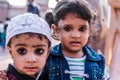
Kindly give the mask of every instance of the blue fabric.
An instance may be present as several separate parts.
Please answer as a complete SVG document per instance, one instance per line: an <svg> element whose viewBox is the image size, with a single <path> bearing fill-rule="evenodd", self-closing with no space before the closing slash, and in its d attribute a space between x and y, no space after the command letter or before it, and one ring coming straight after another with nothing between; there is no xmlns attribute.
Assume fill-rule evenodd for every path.
<svg viewBox="0 0 120 80"><path fill-rule="evenodd" d="M1 32L3 33L0 33L0 45L1 47L5 47L6 38L5 40L6 35L5 32Z"/></svg>
<svg viewBox="0 0 120 80"><path fill-rule="evenodd" d="M66 70L70 71L69 70L68 64L67 62L63 55L63 53L61 51L61 44L60 44L58 45L57 45L52 48L51 47L50 55L48 59L47 63L43 72L43 75L45 75L44 80L71 80L70 78L70 74L66 74L65 71ZM89 76L90 77L86 77L85 80L102 80L102 78L104 74L105 61L102 55L98 54L92 50L92 49L87 46L86 45L83 49L83 51L86 55L85 68L85 74L88 74Z"/></svg>
<svg viewBox="0 0 120 80"><path fill-rule="evenodd" d="M37 14L39 17L40 15L39 11L37 7L32 5L32 3L30 3L29 5L28 3L28 8L27 12L34 13L32 14Z"/></svg>

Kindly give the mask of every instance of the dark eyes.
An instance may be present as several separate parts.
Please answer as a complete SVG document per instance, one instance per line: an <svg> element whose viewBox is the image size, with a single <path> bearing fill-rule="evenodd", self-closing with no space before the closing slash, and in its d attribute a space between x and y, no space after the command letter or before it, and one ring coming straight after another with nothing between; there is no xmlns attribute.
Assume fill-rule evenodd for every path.
<svg viewBox="0 0 120 80"><path fill-rule="evenodd" d="M83 32L87 30L87 27L83 26L79 28L79 31Z"/></svg>
<svg viewBox="0 0 120 80"><path fill-rule="evenodd" d="M26 54L27 50L26 52L26 49L22 48L19 48L17 51L18 54L22 55Z"/></svg>
<svg viewBox="0 0 120 80"><path fill-rule="evenodd" d="M17 51L18 54L21 55L25 55L27 52L28 51L24 48L19 48ZM34 53L37 55L40 55L44 53L44 49L40 48L36 48L38 49L35 49Z"/></svg>
<svg viewBox="0 0 120 80"><path fill-rule="evenodd" d="M81 26L80 27L78 30L78 31L83 32L87 30L87 26L83 26L85 25ZM67 27L66 25L63 29L66 31L71 31L73 28L72 27L67 25Z"/></svg>
<svg viewBox="0 0 120 80"><path fill-rule="evenodd" d="M73 29L71 28L73 27L67 26L63 28L65 31L71 31Z"/></svg>
<svg viewBox="0 0 120 80"><path fill-rule="evenodd" d="M39 48L35 50L35 54L40 55L44 53L44 50L40 48Z"/></svg>

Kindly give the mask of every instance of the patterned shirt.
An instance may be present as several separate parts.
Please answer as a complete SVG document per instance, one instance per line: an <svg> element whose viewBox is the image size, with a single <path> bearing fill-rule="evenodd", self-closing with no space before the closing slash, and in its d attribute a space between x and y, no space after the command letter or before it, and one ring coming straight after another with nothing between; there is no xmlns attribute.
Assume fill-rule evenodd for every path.
<svg viewBox="0 0 120 80"><path fill-rule="evenodd" d="M71 80L84 80L84 77L87 77L87 74L84 74L84 66L86 58L86 56L85 56L82 58L70 58L65 56L66 59L68 63L70 71L67 71L67 73L70 73ZM110 76L108 67L106 66L105 65L104 75L102 80L110 80Z"/></svg>
<svg viewBox="0 0 120 80"><path fill-rule="evenodd" d="M68 63L70 71L71 75L70 73L71 79L72 80L84 80L84 65L86 57L85 55L83 58L73 58L65 57Z"/></svg>

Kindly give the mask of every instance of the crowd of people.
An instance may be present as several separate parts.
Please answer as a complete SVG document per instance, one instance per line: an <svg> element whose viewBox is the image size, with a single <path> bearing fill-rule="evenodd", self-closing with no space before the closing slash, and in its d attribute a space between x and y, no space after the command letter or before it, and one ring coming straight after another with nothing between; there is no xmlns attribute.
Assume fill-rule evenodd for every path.
<svg viewBox="0 0 120 80"><path fill-rule="evenodd" d="M19 15L11 19L10 24L1 32L5 32L5 38L4 47L6 42L7 51L8 50L13 60L13 64L9 64L7 71L5 72L1 70L0 73L0 79L19 80L74 80L120 80L119 73L119 51L120 41L119 43L120 35L119 21L120 19L120 8L119 4L120 0L64 0L59 0L54 9L50 9L46 10L44 19L40 17L40 12L31 8L33 0L27 0L29 1L27 13ZM53 42L57 42L54 44L53 46ZM6 30L7 27L7 32Z"/></svg>

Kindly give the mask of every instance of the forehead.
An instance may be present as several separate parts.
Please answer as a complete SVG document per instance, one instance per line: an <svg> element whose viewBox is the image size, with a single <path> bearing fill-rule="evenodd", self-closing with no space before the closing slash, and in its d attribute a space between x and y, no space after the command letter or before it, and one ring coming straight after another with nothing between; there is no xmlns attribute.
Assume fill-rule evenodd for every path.
<svg viewBox="0 0 120 80"><path fill-rule="evenodd" d="M77 15L71 14L67 14L69 15L66 15L64 19L60 19L58 23L59 26L66 25L66 24L77 25L85 25L89 26L89 25L88 21L76 16Z"/></svg>
<svg viewBox="0 0 120 80"><path fill-rule="evenodd" d="M26 34L23 34L16 37L13 37L11 40L11 46L14 46L19 44L23 44L27 46L30 46L41 45L41 44L46 46L47 48L48 46L48 40L47 39L43 37L41 40L38 35L30 36Z"/></svg>
<svg viewBox="0 0 120 80"><path fill-rule="evenodd" d="M12 40L15 39L24 39L22 40L26 39L26 40L31 38L35 38L41 40L41 41L46 39L47 40L48 40L45 36L41 34L31 33L22 33L24 34L19 34L14 36L13 38L12 36Z"/></svg>
<svg viewBox="0 0 120 80"><path fill-rule="evenodd" d="M42 35L44 34L31 33L23 33L21 34L15 35L14 38L23 37L25 36L29 38L32 37L39 37L41 39L46 36Z"/></svg>
<svg viewBox="0 0 120 80"><path fill-rule="evenodd" d="M33 40L34 39L40 41L48 41L48 40L45 36L41 34L40 36L40 34L32 33L22 33L24 34L15 35L15 36L11 38L10 43L12 42L13 43L15 42L13 40L19 41L20 40L30 40L28 39Z"/></svg>

